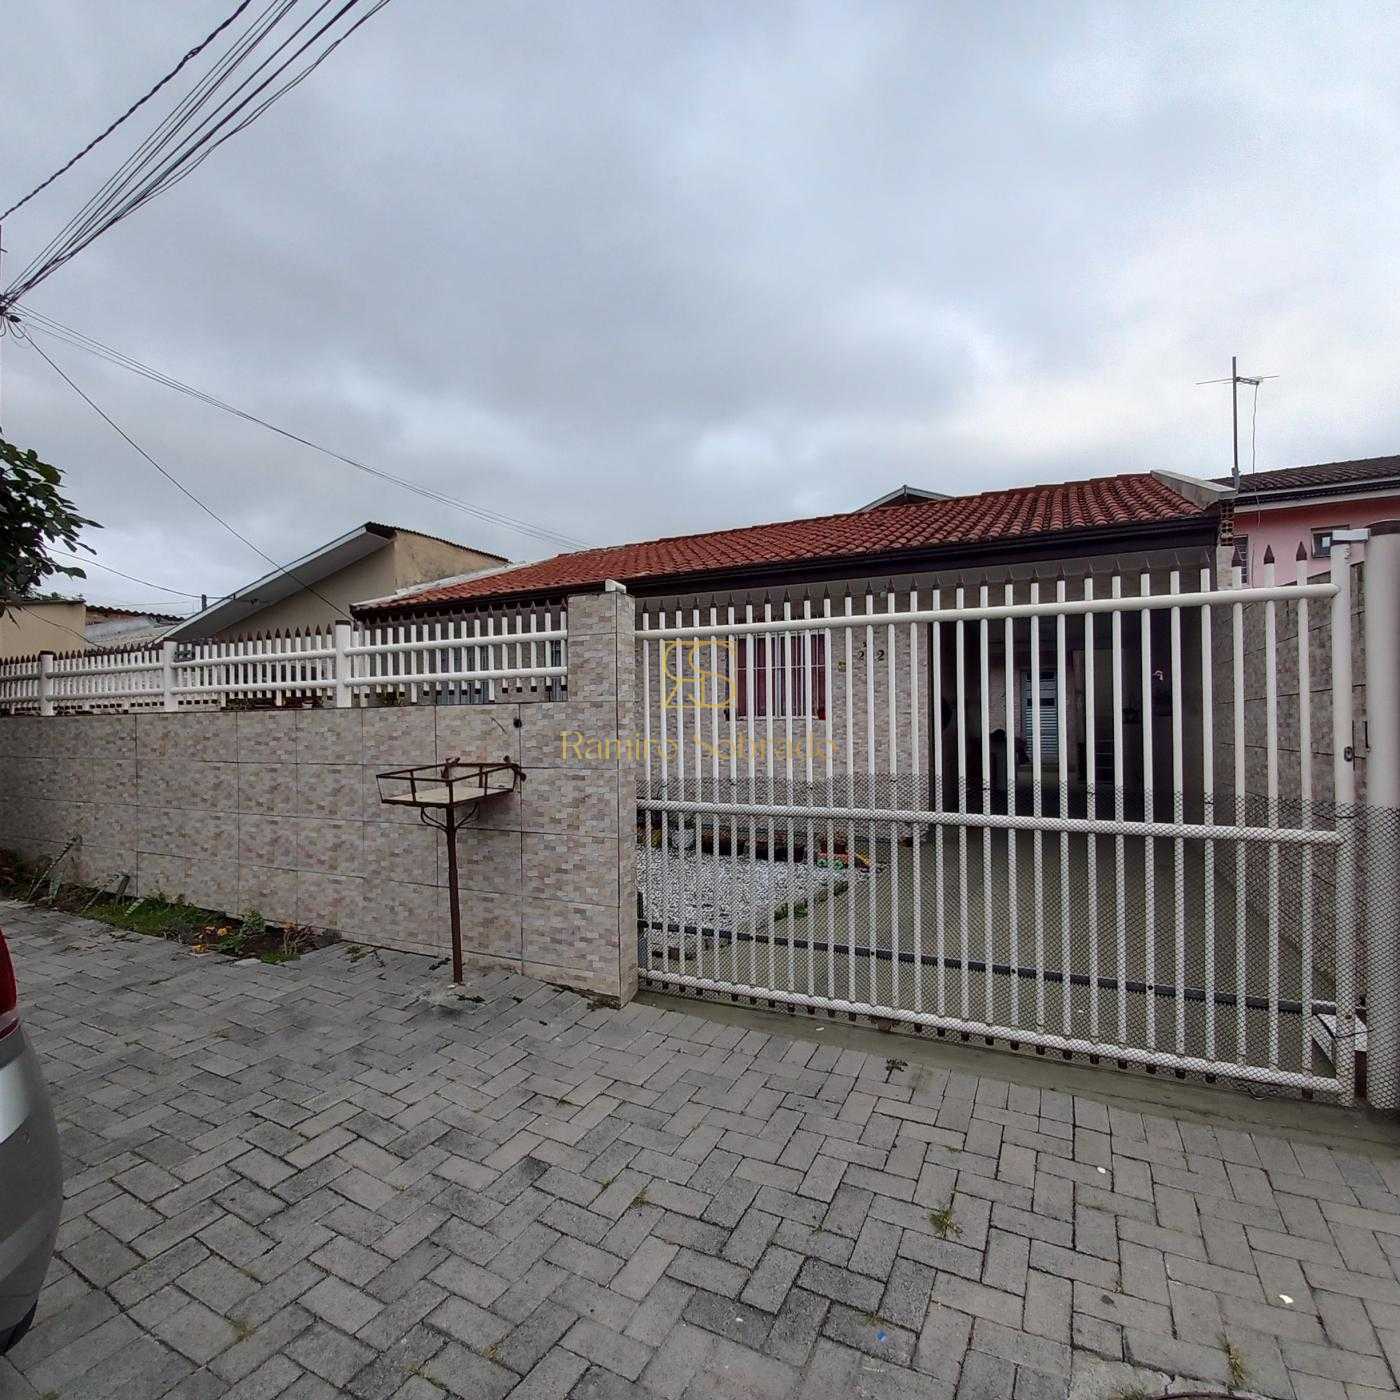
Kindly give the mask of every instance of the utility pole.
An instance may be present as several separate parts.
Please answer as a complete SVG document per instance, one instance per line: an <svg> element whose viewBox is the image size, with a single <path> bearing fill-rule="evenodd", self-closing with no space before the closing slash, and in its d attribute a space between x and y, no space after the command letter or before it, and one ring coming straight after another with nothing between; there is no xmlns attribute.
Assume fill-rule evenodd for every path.
<svg viewBox="0 0 1400 1400"><path fill-rule="evenodd" d="M1241 476L1239 462L1238 422L1238 386L1243 383L1257 388L1264 380L1277 378L1277 375L1252 376L1243 376L1238 373L1237 356L1232 356L1230 378L1198 382L1198 386L1228 382L1232 385L1232 484L1237 493L1241 484Z"/></svg>

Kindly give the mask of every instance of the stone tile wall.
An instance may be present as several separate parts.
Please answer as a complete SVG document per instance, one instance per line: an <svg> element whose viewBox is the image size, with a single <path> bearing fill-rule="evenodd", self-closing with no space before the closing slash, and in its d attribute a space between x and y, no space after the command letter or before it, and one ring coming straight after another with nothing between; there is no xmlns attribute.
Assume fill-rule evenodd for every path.
<svg viewBox="0 0 1400 1400"><path fill-rule="evenodd" d="M486 706L0 718L0 846L37 858L59 853L73 836L80 842L66 858L67 877L110 888L128 874L133 892L176 898L234 915L254 908L267 918L335 928L356 942L445 955L450 951L446 850L440 833L419 823L416 812L382 806L375 774L386 769L459 757L522 762L527 774L521 793L488 805L458 839L463 945L472 963L512 970L626 1002L636 988L635 783L615 740L632 729L633 625L630 599L610 591L569 600L569 700Z"/></svg>

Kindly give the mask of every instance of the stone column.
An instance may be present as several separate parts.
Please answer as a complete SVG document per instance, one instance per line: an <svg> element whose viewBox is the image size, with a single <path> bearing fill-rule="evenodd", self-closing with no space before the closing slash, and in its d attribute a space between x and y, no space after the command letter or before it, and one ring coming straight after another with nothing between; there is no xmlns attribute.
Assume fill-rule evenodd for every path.
<svg viewBox="0 0 1400 1400"><path fill-rule="evenodd" d="M605 591L571 596L568 602L568 698L564 702L520 705L522 763L527 773L522 802L522 954L525 974L593 993L617 1004L626 1004L637 990L635 731L635 648L632 599L618 585L610 585Z"/></svg>

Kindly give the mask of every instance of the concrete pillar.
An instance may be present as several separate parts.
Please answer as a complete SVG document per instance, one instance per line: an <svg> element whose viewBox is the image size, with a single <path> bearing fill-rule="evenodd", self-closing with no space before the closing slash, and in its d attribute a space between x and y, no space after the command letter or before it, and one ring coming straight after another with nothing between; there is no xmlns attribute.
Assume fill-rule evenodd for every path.
<svg viewBox="0 0 1400 1400"><path fill-rule="evenodd" d="M54 712L53 695L53 670L55 659L55 653L45 649L39 653L39 672L38 685L39 715L44 716L52 716Z"/></svg>
<svg viewBox="0 0 1400 1400"><path fill-rule="evenodd" d="M1400 896L1400 520L1371 525L1364 566L1365 602L1364 623L1367 743L1365 840L1367 1099L1374 1108L1392 1112L1400 1109Z"/></svg>

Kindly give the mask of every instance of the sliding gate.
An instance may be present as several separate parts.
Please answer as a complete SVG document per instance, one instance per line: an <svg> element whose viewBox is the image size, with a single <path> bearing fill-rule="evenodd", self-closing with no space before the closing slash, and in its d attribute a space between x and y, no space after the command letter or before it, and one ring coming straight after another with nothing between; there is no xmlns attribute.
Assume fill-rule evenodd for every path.
<svg viewBox="0 0 1400 1400"><path fill-rule="evenodd" d="M654 988L873 1017L945 1033L1330 1094L1351 1101L1356 992L1354 814L1352 803L1350 573L1340 549L1327 580L1277 583L1270 563L1257 585L1165 574L1020 583L817 596L798 601L643 611L638 630L639 769L638 867L641 978Z"/></svg>

